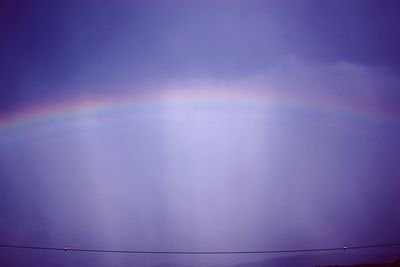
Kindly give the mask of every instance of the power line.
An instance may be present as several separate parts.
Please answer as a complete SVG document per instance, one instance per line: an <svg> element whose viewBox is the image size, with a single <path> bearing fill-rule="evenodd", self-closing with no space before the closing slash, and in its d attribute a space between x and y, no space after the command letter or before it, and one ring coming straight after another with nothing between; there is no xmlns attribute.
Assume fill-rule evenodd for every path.
<svg viewBox="0 0 400 267"><path fill-rule="evenodd" d="M58 247L25 246L23 245L14 245L0 244L0 248L23 249L39 250L43 250L71 252L83 252L106 253L115 253L138 254L189 254L194 255L217 254L267 254L290 253L313 252L334 251L364 249L376 248L391 247L400 247L400 243L388 243L384 244L379 244L356 246L347 246L339 247L321 248L301 249L279 250L239 251L168 251L126 250L116 250L94 249L70 248L66 246L62 248Z"/></svg>

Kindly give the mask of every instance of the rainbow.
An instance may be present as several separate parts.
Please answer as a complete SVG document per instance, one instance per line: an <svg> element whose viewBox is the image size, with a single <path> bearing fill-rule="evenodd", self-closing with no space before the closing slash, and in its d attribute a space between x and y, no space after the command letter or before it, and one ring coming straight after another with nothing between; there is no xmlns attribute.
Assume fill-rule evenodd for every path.
<svg viewBox="0 0 400 267"><path fill-rule="evenodd" d="M50 104L28 108L19 112L0 116L0 144L10 140L15 140L49 132L60 131L72 126L87 127L96 122L95 118L104 118L113 119L126 116L136 117L144 117L163 113L167 116L175 116L178 111L184 111L188 109L202 109L213 114L222 113L227 116L241 116L245 117L264 116L269 112L288 113L295 114L299 112L304 112L328 115L332 117L349 120L355 125L360 123L365 125L377 123L399 124L400 116L368 106L354 105L333 100L313 97L301 97L288 94L274 93L262 91L226 90L170 90L165 92L144 93L133 95L79 99L71 101Z"/></svg>

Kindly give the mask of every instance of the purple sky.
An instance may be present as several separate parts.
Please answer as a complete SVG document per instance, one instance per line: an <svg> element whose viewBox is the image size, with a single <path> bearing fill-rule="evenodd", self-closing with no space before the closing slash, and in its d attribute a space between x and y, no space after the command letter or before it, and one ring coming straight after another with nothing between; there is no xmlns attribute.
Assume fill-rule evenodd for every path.
<svg viewBox="0 0 400 267"><path fill-rule="evenodd" d="M164 250L258 250L340 246L400 241L400 50L399 1L378 0L374 1L284 1L7 1L0 2L0 244L15 244L108 249ZM91 255L82 254L66 255L54 252L0 250L0 262L12 266L74 266L89 262L96 266L125 266L131 264L159 264L167 262L216 264L258 260L266 256L215 256L211 257ZM89 106L97 108L95 112L87 112ZM39 109L39 116L29 117ZM119 105L125 100L129 107Z"/></svg>

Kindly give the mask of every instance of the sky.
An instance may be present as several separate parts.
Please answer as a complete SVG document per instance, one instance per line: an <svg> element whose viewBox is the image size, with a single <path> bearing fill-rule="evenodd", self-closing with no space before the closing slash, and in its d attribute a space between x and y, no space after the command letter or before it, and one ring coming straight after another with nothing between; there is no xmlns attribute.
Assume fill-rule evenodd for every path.
<svg viewBox="0 0 400 267"><path fill-rule="evenodd" d="M400 156L400 31L399 2L394 0L334 1L299 0L295 1L191 1L102 1L41 1L6 0L0 2L0 244L32 245L100 249L183 251L273 250L400 242ZM96 255L14 250L0 248L0 261L10 266L75 266L84 263L90 266L143 266L170 263L216 265L263 259L267 256L200 256Z"/></svg>

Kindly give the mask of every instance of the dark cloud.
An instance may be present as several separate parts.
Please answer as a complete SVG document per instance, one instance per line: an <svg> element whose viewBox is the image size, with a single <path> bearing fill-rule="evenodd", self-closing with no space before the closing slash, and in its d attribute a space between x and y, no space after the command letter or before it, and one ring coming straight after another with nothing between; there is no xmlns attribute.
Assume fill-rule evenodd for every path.
<svg viewBox="0 0 400 267"><path fill-rule="evenodd" d="M221 78L242 76L265 70L286 58L297 57L306 60L329 63L340 62L349 62L363 65L384 67L398 71L399 53L397 48L400 44L396 1L353 1L339 2L299 1L294 3L290 1L204 1L200 3L184 1L145 1L112 3L104 1L39 1L35 2L17 1L5 1L2 5L1 22L2 41L0 48L1 62L0 69L3 109L26 102L58 98L76 94L95 94L105 85L116 87L126 84L140 84L174 78L207 77Z"/></svg>

